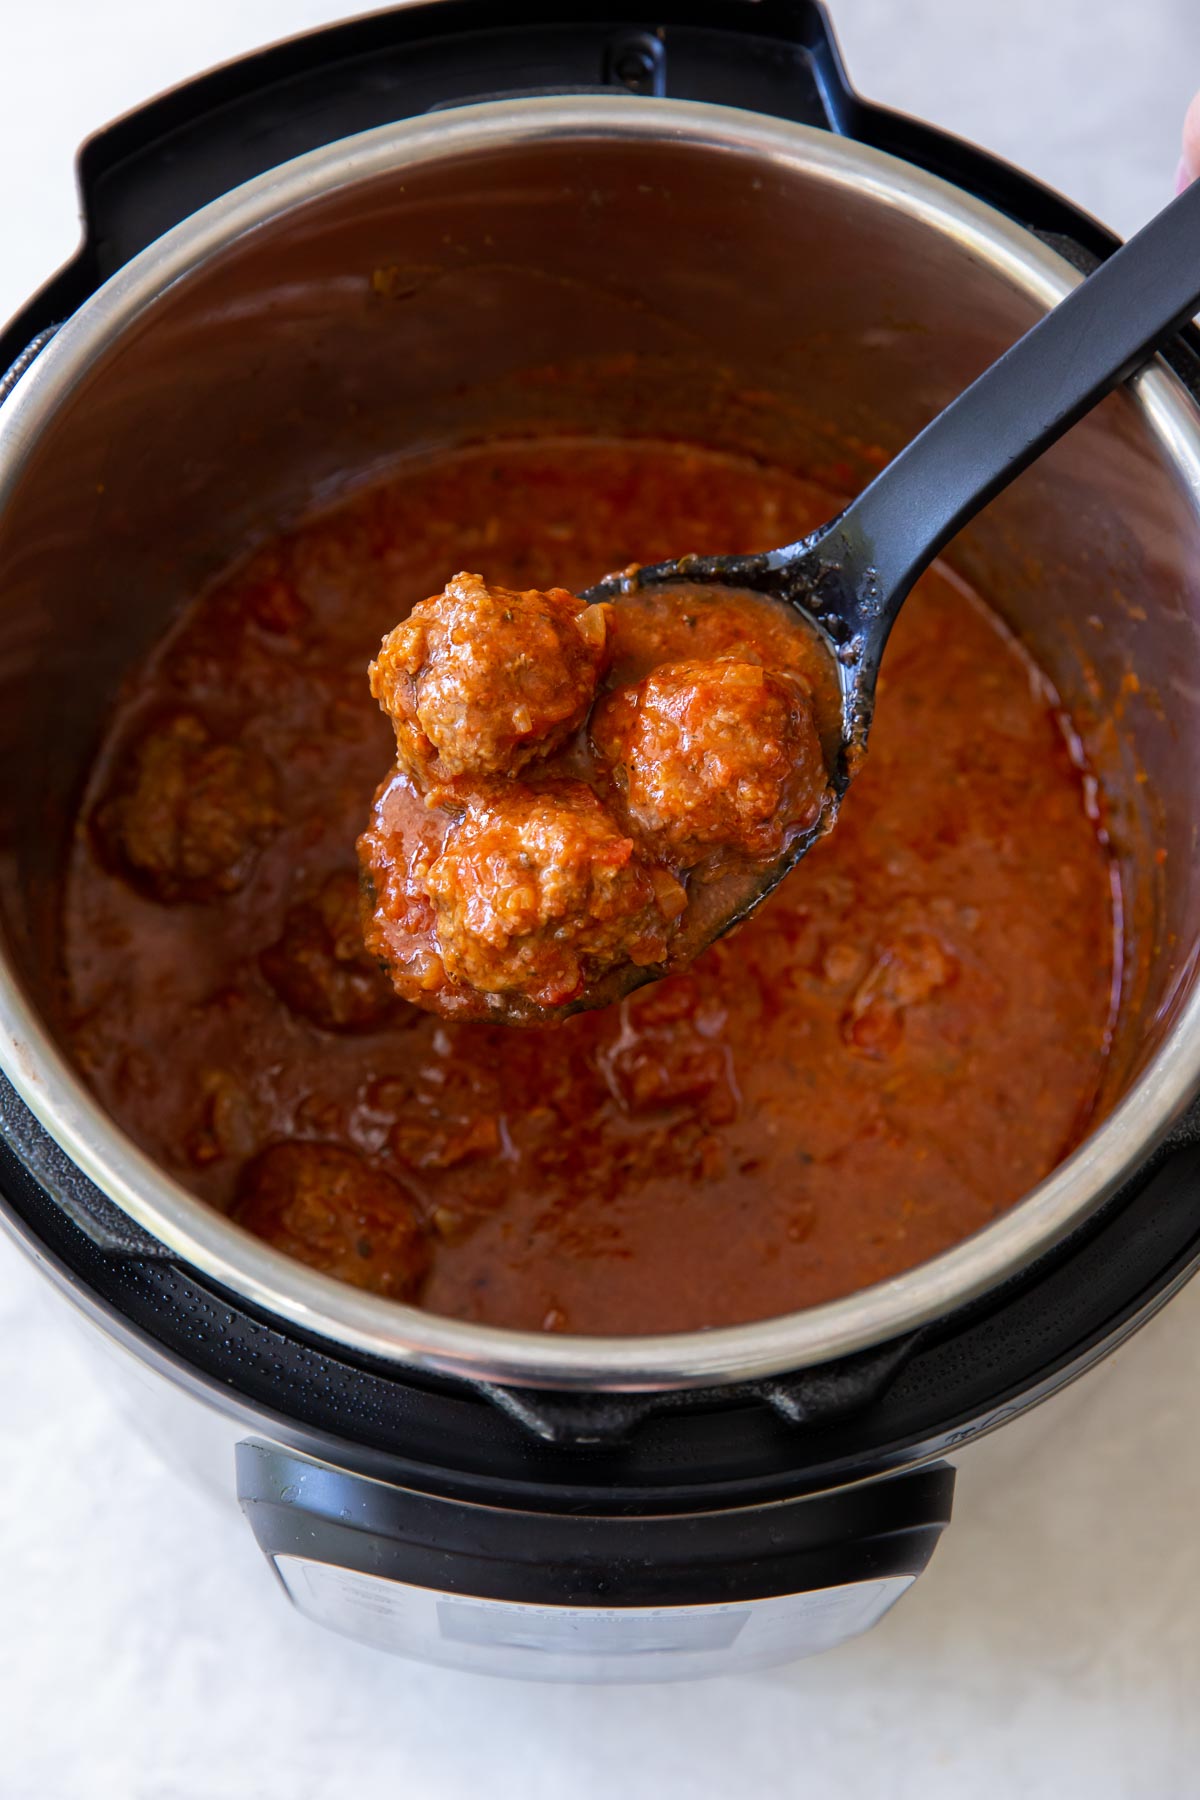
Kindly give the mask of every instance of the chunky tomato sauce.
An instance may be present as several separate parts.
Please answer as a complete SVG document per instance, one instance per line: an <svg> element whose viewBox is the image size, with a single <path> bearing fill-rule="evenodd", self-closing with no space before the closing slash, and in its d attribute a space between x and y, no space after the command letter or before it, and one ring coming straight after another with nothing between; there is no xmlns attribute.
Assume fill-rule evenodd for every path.
<svg viewBox="0 0 1200 1800"><path fill-rule="evenodd" d="M835 510L829 497L785 473L686 446L558 439L469 448L401 471L276 541L193 604L122 693L81 811L64 897L69 1045L97 1095L133 1138L192 1190L290 1252L347 1280L463 1318L519 1327L614 1333L720 1325L794 1309L896 1274L974 1232L1042 1178L1087 1132L1103 1071L1114 979L1114 869L1052 692L992 613L942 567L925 576L905 609L886 657L870 751L837 825L759 913L690 968L607 1009L535 1029L435 1018L401 1001L362 947L354 846L395 745L364 673L385 632L454 569L480 568L511 588L585 587L609 568L697 549L758 550L808 532Z"/></svg>

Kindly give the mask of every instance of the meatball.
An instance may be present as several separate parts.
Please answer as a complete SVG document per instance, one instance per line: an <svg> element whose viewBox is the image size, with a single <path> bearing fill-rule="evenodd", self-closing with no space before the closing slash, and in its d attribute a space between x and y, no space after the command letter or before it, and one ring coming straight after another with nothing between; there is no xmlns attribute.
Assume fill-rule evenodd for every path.
<svg viewBox="0 0 1200 1800"><path fill-rule="evenodd" d="M670 874L645 862L592 791L580 782L559 780L535 790L523 784L497 784L472 796L466 815L449 830L443 851L426 872L425 887L435 909L437 937L447 973L481 992L519 994L543 1006L561 1005L579 996L587 982L619 962L650 965L666 959L673 923L685 907L685 892Z"/></svg>
<svg viewBox="0 0 1200 1800"><path fill-rule="evenodd" d="M561 745L584 720L607 660L608 607L588 605L563 589L517 592L487 584L480 576L462 572L438 595L422 602L386 637L370 670L371 691L394 724L400 765L426 790L461 776L507 776Z"/></svg>
<svg viewBox="0 0 1200 1800"><path fill-rule="evenodd" d="M310 896L288 910L281 937L260 954L260 967L268 982L290 1010L329 1032L367 1032L381 1027L396 1012L399 1002L377 961L369 954L364 944L358 878L352 871L333 874Z"/></svg>
<svg viewBox="0 0 1200 1800"><path fill-rule="evenodd" d="M397 1299L411 1299L419 1289L429 1266L429 1242L412 1197L397 1181L369 1165L354 1152L334 1144L303 1141L279 1143L264 1150L243 1168L231 1216L278 1250L347 1283Z"/></svg>
<svg viewBox="0 0 1200 1800"><path fill-rule="evenodd" d="M591 729L597 752L609 767L619 807L629 826L647 835L669 858L686 868L721 850L764 860L780 853L791 835L816 823L828 779L809 695L799 677L742 660L720 659L663 664L635 685L616 690L597 706Z"/></svg>
<svg viewBox="0 0 1200 1800"><path fill-rule="evenodd" d="M248 878L260 849L281 825L275 772L265 756L251 746L217 740L198 716L183 711L154 726L133 747L110 795L96 814L95 827L103 852L137 886L161 902L208 901L238 890Z"/></svg>

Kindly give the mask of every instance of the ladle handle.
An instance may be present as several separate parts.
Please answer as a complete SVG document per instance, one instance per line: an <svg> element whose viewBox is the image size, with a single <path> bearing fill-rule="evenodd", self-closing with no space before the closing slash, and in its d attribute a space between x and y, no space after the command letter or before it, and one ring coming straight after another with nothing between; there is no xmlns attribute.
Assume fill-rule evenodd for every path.
<svg viewBox="0 0 1200 1800"><path fill-rule="evenodd" d="M913 583L959 528L1109 391L1137 370L1161 341L1194 314L1200 301L1200 184L1189 187L1059 303L915 437L853 502L833 527L855 587L876 597L863 617L876 659L895 615Z"/></svg>

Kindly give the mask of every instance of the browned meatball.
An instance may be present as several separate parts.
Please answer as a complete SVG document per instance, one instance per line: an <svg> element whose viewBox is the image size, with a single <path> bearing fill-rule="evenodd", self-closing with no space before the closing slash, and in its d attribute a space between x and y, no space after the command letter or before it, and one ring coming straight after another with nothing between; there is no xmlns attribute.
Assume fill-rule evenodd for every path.
<svg viewBox="0 0 1200 1800"><path fill-rule="evenodd" d="M352 1285L398 1299L414 1297L429 1267L429 1242L408 1190L349 1150L329 1143L292 1142L273 1145L256 1156L242 1171L232 1217L280 1251Z"/></svg>
<svg viewBox="0 0 1200 1800"><path fill-rule="evenodd" d="M616 690L597 707L591 729L597 751L610 767L618 804L630 824L651 838L657 848L686 868L721 850L761 859L780 854L790 834L815 824L828 778L808 692L795 676L742 661L721 659L663 664L637 684Z"/></svg>
<svg viewBox="0 0 1200 1800"><path fill-rule="evenodd" d="M385 974L364 946L358 877L350 871L332 874L311 896L288 910L281 937L260 954L260 966L268 981L290 1010L329 1032L363 1032L377 1029L396 1013L399 1002Z"/></svg>
<svg viewBox="0 0 1200 1800"><path fill-rule="evenodd" d="M266 757L250 745L218 741L198 716L184 711L156 724L131 748L113 790L96 815L95 829L104 852L135 884L161 902L208 901L235 891L246 881L260 849L281 824L275 773Z"/></svg>
<svg viewBox="0 0 1200 1800"><path fill-rule="evenodd" d="M685 906L684 890L669 874L645 862L594 794L581 782L560 780L535 790L523 784L496 784L472 796L467 813L448 833L443 851L426 873L425 886L435 908L437 938L448 974L484 993L520 994L543 1006L561 1005L580 995L587 982L621 961L643 966L665 960L673 923Z"/></svg>
<svg viewBox="0 0 1200 1800"><path fill-rule="evenodd" d="M562 744L585 718L607 657L608 607L588 605L563 589L517 592L487 584L478 574L462 573L452 578L443 592L422 602L385 639L370 672L371 691L394 723L400 765L425 789L460 776L509 775Z"/></svg>

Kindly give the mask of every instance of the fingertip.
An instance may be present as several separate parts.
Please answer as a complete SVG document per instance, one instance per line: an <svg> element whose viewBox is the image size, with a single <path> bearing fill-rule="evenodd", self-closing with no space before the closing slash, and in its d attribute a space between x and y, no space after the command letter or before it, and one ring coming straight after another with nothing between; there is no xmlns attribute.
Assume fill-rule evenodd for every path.
<svg viewBox="0 0 1200 1800"><path fill-rule="evenodd" d="M1177 177L1177 192L1181 190L1200 175L1200 93L1197 93L1190 104L1185 117L1182 135L1182 151Z"/></svg>

